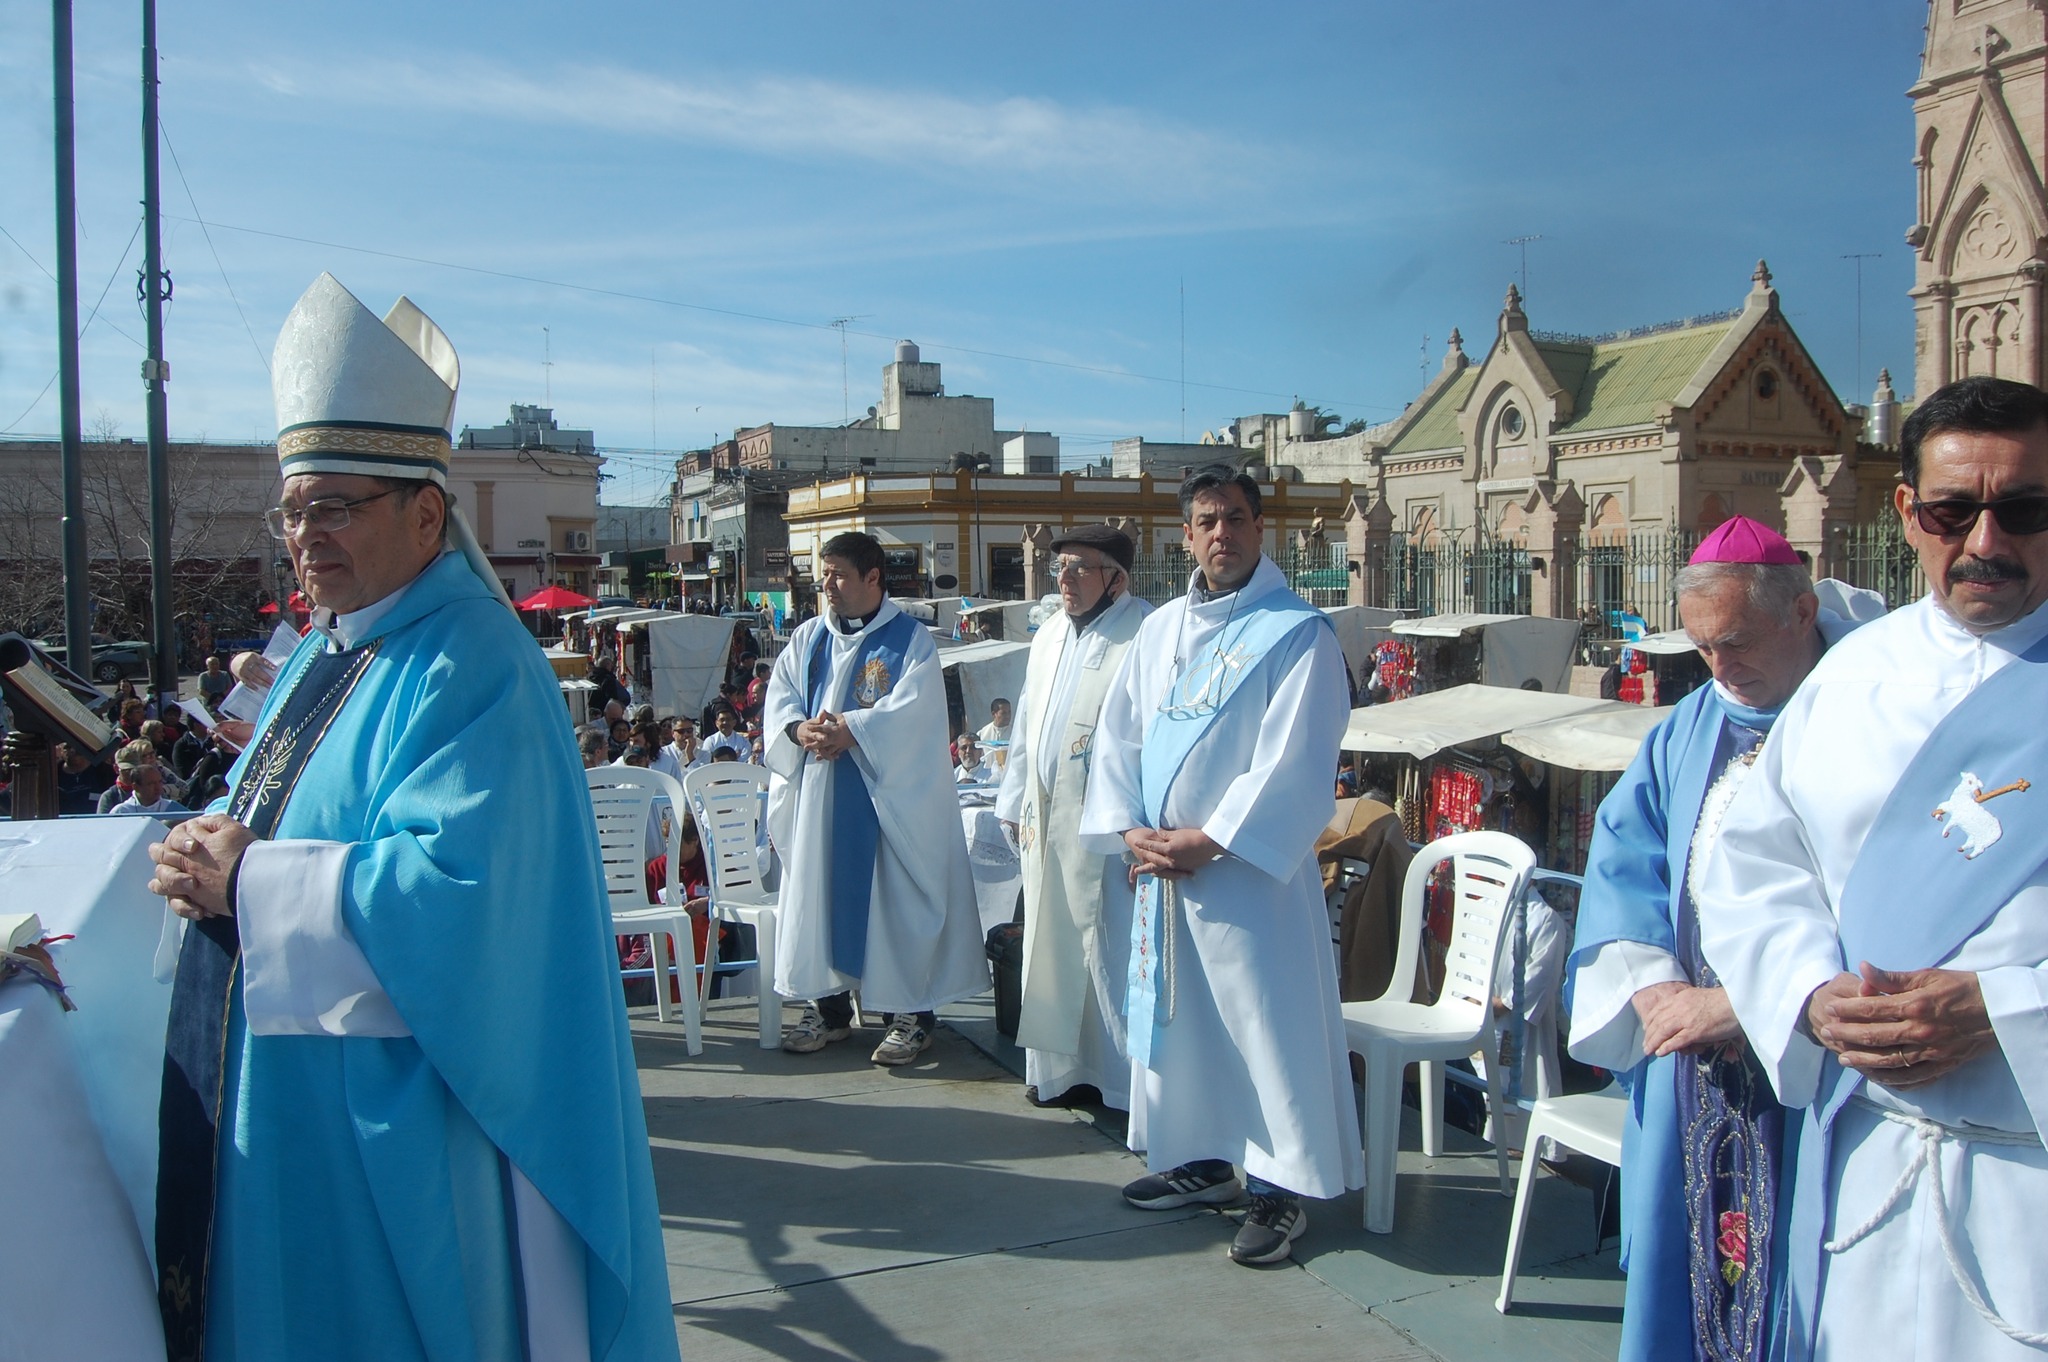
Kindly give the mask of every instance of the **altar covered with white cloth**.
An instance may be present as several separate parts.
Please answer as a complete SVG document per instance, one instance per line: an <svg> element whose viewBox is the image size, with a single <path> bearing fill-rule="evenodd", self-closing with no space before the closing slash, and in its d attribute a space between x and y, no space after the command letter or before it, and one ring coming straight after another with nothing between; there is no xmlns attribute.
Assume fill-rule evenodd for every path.
<svg viewBox="0 0 2048 1362"><path fill-rule="evenodd" d="M153 978L152 965L165 915L162 900L150 893L147 845L163 836L163 824L147 818L0 823L0 882L11 910L37 912L47 937L74 936L50 949L77 1011L63 1012L53 994L20 976L0 987L0 1148L9 1160L9 1232L0 1236L0 1358L162 1358L162 1333L148 1248L154 1234L158 1102L170 985Z"/></svg>

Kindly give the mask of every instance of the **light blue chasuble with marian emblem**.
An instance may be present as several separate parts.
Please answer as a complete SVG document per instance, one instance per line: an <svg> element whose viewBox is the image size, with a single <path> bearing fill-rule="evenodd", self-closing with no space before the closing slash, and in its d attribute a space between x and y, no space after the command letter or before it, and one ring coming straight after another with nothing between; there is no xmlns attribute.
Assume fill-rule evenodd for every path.
<svg viewBox="0 0 2048 1362"><path fill-rule="evenodd" d="M573 1232L587 1295L589 1356L603 1360L677 1357L644 1119L590 808L558 687L534 641L457 554L443 554L343 657L362 651L337 709L285 754L263 741L305 677L337 670L320 634L310 634L282 670L223 808L249 805L253 763L264 762L266 837L347 844L341 917L409 1035L252 1034L245 1011L243 971L229 948L218 1074L192 1075L218 1105L217 1182L209 1195L168 1198L180 1217L212 1215L207 1268L184 1284L205 1299L204 1357L325 1362L524 1358L522 1275L512 1178L523 1174ZM166 1080L166 1121L191 1092ZM179 971L182 988L198 935L192 932ZM264 905L241 904L244 922Z"/></svg>
<svg viewBox="0 0 2048 1362"><path fill-rule="evenodd" d="M1142 793L1149 826L1160 827L1169 792L1187 757L1239 690L1239 683L1257 663L1298 628L1317 624L1331 628L1325 613L1288 592L1267 598L1220 633L1215 642L1187 662L1148 723L1140 755ZM1173 915L1178 901L1172 882L1140 874L1136 888L1125 1009L1130 1059L1148 1069L1173 1017L1174 947Z"/></svg>

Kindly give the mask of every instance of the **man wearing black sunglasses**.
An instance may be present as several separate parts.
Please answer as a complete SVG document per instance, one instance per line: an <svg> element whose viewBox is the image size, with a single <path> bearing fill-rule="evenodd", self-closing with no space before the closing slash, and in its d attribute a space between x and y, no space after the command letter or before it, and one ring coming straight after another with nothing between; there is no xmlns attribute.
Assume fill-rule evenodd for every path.
<svg viewBox="0 0 2048 1362"><path fill-rule="evenodd" d="M1896 506L1928 580L1929 595L1856 632L1827 652L1786 707L1726 817L1701 883L1700 943L1781 1102L1805 1109L1785 1252L1794 1356L2034 1357L2048 1323L2048 1258L2025 1250L2048 1189L2048 737L2048 539L2048 395L2023 383L1974 376L1932 392L1903 424Z"/></svg>

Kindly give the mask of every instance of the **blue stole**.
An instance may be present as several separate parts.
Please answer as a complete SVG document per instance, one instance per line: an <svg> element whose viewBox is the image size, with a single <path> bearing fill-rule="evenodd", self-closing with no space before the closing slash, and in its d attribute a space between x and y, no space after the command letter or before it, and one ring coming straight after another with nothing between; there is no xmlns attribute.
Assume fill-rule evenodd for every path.
<svg viewBox="0 0 2048 1362"><path fill-rule="evenodd" d="M864 972L875 859L880 837L879 821L866 782L857 763L844 757L836 763L831 809L832 865L829 886L830 949L834 970L857 979ZM920 624L901 612L883 626L865 629L854 653L850 701L867 709L885 697L905 672L907 650ZM804 693L811 718L830 709L832 619L823 620L805 665Z"/></svg>
<svg viewBox="0 0 2048 1362"><path fill-rule="evenodd" d="M2048 733L2039 720L2048 707L2048 639L2043 639L1976 688L1936 726L1906 768L1864 839L1837 906L1844 968L1865 961L1893 972L1935 967L1984 926L2040 871L2048 841L2048 788L2035 793L2015 776L2048 771ZM1828 1051L1823 1058L1816 1102L1807 1111L1791 1216L1796 1253L1789 1271L1795 1357L1810 1353L1824 1269L1832 1127L1839 1112L1865 1080ZM2003 833L1989 843L1971 829L1977 817L1993 816ZM1912 886L1912 902L1935 907L1916 912L1900 895L1900 886ZM1965 790L1965 773L1983 777L1977 792ZM1995 802L1971 796L1996 791Z"/></svg>
<svg viewBox="0 0 2048 1362"><path fill-rule="evenodd" d="M1148 725L1140 753L1140 774L1146 815L1152 828L1161 828L1167 794L1185 761L1258 662L1306 622L1332 627L1325 613L1290 593L1276 593L1276 598L1252 608L1235 627L1228 625L1173 681ZM1129 1058L1147 1068L1161 1040L1160 1028L1172 1021L1173 884L1142 874L1137 881L1126 997ZM1166 1016L1158 1017L1158 994L1163 975L1168 991Z"/></svg>
<svg viewBox="0 0 2048 1362"><path fill-rule="evenodd" d="M175 1361L202 1355L217 1191L219 1120L223 1100L224 1052L233 985L239 962L239 932L232 914L205 918L190 925L180 951L167 1030L160 1097L156 1240L160 1303L169 1357ZM344 653L318 652L290 688L255 744L226 811L260 838L270 839L309 759L377 652L376 640Z"/></svg>

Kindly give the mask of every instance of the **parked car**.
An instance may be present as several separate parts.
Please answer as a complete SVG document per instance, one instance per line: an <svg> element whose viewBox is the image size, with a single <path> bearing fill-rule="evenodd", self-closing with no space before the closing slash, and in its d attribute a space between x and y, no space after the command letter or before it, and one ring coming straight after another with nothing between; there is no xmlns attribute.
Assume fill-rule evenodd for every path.
<svg viewBox="0 0 2048 1362"><path fill-rule="evenodd" d="M151 663L151 645L143 641L116 641L97 635L92 635L92 680L104 683L114 683L126 677L140 677L149 674ZM41 646L49 655L68 666L67 646L62 642L46 641Z"/></svg>

